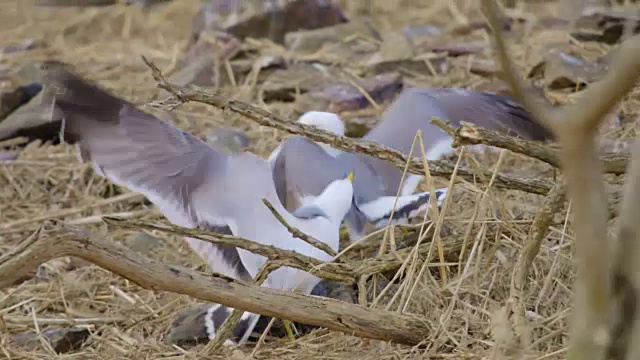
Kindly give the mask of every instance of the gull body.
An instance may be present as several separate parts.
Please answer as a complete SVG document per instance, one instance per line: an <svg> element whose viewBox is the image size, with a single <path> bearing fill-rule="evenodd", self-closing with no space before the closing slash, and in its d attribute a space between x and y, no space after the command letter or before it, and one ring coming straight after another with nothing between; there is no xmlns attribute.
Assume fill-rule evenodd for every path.
<svg viewBox="0 0 640 360"><path fill-rule="evenodd" d="M346 173L328 184L314 200L293 212L287 211L279 201L268 162L250 153L225 153L217 151L198 138L138 109L133 105L111 94L68 71L57 70L47 74L45 81L65 90L56 95L54 107L63 113L63 128L66 138L75 143L81 161L91 161L97 173L108 178L114 183L144 194L152 203L158 207L169 221L179 226L212 230L222 229L240 237L294 251L325 261L331 261L330 255L291 235L262 202L263 198L267 199L288 224L338 250L340 223L351 206L353 197L353 185ZM255 277L266 262L266 258L235 247L218 245L187 237L187 244L206 261L213 272L248 281ZM304 271L283 266L269 275L263 286L310 293L320 279ZM232 312L229 308L216 304L211 307L207 320L209 336L214 336L216 327ZM247 339L259 318L258 314L246 313L235 332L241 343Z"/></svg>

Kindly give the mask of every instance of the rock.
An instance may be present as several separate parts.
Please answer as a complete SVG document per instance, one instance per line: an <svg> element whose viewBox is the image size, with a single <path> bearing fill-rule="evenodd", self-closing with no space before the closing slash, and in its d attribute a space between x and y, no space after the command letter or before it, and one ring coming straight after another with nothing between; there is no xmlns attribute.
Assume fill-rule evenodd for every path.
<svg viewBox="0 0 640 360"><path fill-rule="evenodd" d="M305 54L313 53L321 49L325 43L339 43L343 41L347 38L359 35L364 37L368 37L380 40L380 36L370 22L365 20L352 21L347 23L319 29L293 32L288 32L284 39L285 46L290 50L298 53Z"/></svg>
<svg viewBox="0 0 640 360"><path fill-rule="evenodd" d="M24 86L19 86L13 79L4 77L6 78L0 78L0 121L6 118L8 115L21 106L27 103L41 91L42 87L41 85L36 83Z"/></svg>
<svg viewBox="0 0 640 360"><path fill-rule="evenodd" d="M17 158L19 153L14 151L12 152L4 151L0 151L0 161L5 161L14 160Z"/></svg>
<svg viewBox="0 0 640 360"><path fill-rule="evenodd" d="M66 353L77 350L81 347L83 343L90 335L89 330L82 328L49 328L41 332L42 336L48 341L56 353ZM42 347L40 336L35 332L32 331L13 335L11 338L14 343L20 347L31 349Z"/></svg>
<svg viewBox="0 0 640 360"><path fill-rule="evenodd" d="M469 67L469 71L474 74L486 77L493 77L501 74L501 68L499 64L497 64L495 60L489 59L481 59L475 58L470 61Z"/></svg>
<svg viewBox="0 0 640 360"><path fill-rule="evenodd" d="M340 74L337 69L316 64L299 62L285 69L277 69L270 75L267 78L260 87L265 101L291 101L295 100L295 94L299 92L304 93L321 88L336 81Z"/></svg>
<svg viewBox="0 0 640 360"><path fill-rule="evenodd" d="M475 42L460 42L454 43L448 42L444 42L428 44L423 44L418 47L427 51L438 53L444 52L449 56L455 57L459 56L477 54L485 51L490 48L486 42L482 41L477 41Z"/></svg>
<svg viewBox="0 0 640 360"><path fill-rule="evenodd" d="M587 11L576 21L575 26L577 30L571 34L576 39L582 41L594 41L603 42L609 44L614 44L621 40L624 33L625 26L630 26L631 34L635 34L640 33L640 14L631 11L602 9L595 9ZM594 34L594 30L599 31Z"/></svg>
<svg viewBox="0 0 640 360"><path fill-rule="evenodd" d="M220 151L227 152L237 152L245 150L250 144L249 138L241 131L236 129L222 128L218 127L210 130L207 135L207 141L211 146Z"/></svg>
<svg viewBox="0 0 640 360"><path fill-rule="evenodd" d="M148 256L152 254L161 248L165 247L165 242L161 239L154 236L145 231L141 231L133 235L127 240L126 244L129 248L133 250L144 254Z"/></svg>
<svg viewBox="0 0 640 360"><path fill-rule="evenodd" d="M0 140L6 139L12 137L17 137L24 136L30 140L37 139L56 142L59 141L60 123L62 118L59 111L52 111L50 105L50 94L45 94L45 91L41 91L38 95L34 97L26 104L17 109L4 119L0 121Z"/></svg>
<svg viewBox="0 0 640 360"><path fill-rule="evenodd" d="M386 32L382 34L382 44L380 48L379 53L384 61L406 60L415 57L415 50L412 41L403 32Z"/></svg>
<svg viewBox="0 0 640 360"><path fill-rule="evenodd" d="M173 322L167 340L171 343L182 347L189 346L193 346L202 343L207 343L209 340L208 334L205 325L205 316L211 304L203 304L181 311Z"/></svg>
<svg viewBox="0 0 640 360"><path fill-rule="evenodd" d="M171 1L173 0L125 0L124 3L128 5L132 5L137 6L144 8L148 8L159 4L166 3Z"/></svg>
<svg viewBox="0 0 640 360"><path fill-rule="evenodd" d="M296 0L288 1L283 5L273 6L272 2L266 1L253 1L230 0L225 2L217 0L209 0L204 2L193 21L193 31L194 41L204 31L221 30L229 33L241 39L248 37L257 38L262 38L266 37L277 43L282 43L286 34L300 29L315 29L347 22L340 8L325 0Z"/></svg>
<svg viewBox="0 0 640 360"><path fill-rule="evenodd" d="M233 58L237 53L241 46L240 40L230 35L223 33L218 33L213 37L202 37L189 46L184 55L178 63L177 67L179 70L171 75L168 80L171 82L181 86L192 84L200 86L216 86L216 72L215 67L220 65L218 75L226 77L226 72L224 69L224 62Z"/></svg>
<svg viewBox="0 0 640 360"><path fill-rule="evenodd" d="M33 49L46 47L46 43L44 41L36 39L27 39L22 42L17 44L13 44L5 46L0 49L0 54L9 54L31 50Z"/></svg>
<svg viewBox="0 0 640 360"><path fill-rule="evenodd" d="M77 6L81 7L98 6L105 6L117 4L118 0L35 0L35 4L41 6Z"/></svg>
<svg viewBox="0 0 640 360"><path fill-rule="evenodd" d="M557 49L553 49L546 54L543 61L536 65L529 73L528 78L543 79L546 86L551 89L580 88L599 80L605 75L608 69L608 60L604 57L600 58L595 61L591 62Z"/></svg>
<svg viewBox="0 0 640 360"><path fill-rule="evenodd" d="M329 85L319 90L315 90L304 95L316 101L315 106L322 111L338 113L345 111L350 111L368 107L370 103L360 90L351 84L339 84ZM398 72L390 72L381 74L366 78L358 82L358 85L374 100L378 103L382 103L393 98L403 88L402 77ZM306 105L303 101L301 105ZM319 104L324 101L324 105Z"/></svg>

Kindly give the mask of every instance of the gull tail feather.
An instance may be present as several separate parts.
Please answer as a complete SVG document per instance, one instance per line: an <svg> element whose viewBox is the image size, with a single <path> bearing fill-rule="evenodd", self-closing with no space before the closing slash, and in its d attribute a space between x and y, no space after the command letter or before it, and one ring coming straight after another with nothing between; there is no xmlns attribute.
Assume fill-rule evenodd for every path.
<svg viewBox="0 0 640 360"><path fill-rule="evenodd" d="M372 223L379 228L386 225L393 214L392 223L400 223L421 214L431 206L430 199L432 195L429 191L410 195L399 196L397 202L395 196L384 196L368 203L364 204L358 206L360 210L368 219ZM447 194L447 188L443 188L435 190L436 202L438 207L442 206ZM395 204L395 212L393 210Z"/></svg>
<svg viewBox="0 0 640 360"><path fill-rule="evenodd" d="M226 320L232 313L234 309L222 305L213 303L208 309L204 320L207 334L209 339L213 339ZM226 340L225 345L242 344L248 340L252 333L260 317L259 314L244 312L240 320L233 331L231 339Z"/></svg>

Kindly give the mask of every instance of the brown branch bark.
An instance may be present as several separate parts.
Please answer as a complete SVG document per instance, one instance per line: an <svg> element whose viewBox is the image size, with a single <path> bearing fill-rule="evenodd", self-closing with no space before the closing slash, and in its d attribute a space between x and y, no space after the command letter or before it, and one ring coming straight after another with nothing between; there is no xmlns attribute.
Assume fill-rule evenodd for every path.
<svg viewBox="0 0 640 360"><path fill-rule="evenodd" d="M429 329L425 322L413 316L372 309L331 299L318 298L261 287L216 274L208 275L178 266L170 265L148 258L125 247L90 235L73 228L53 226L49 221L41 229L38 234L20 244L12 251L0 258L0 288L7 288L18 278L30 270L46 261L63 256L74 256L79 257L126 278L145 289L175 292L242 310L302 323L315 325L361 337L414 345L420 342L429 335Z"/></svg>
<svg viewBox="0 0 640 360"><path fill-rule="evenodd" d="M559 157L565 174L568 195L573 203L577 276L574 288L574 305L572 317L569 349L567 359L604 359L615 344L611 318L623 317L625 309L613 296L613 285L619 285L613 265L620 261L615 255L612 244L607 237L607 199L602 179L603 165L597 155L595 137L597 127L614 105L633 88L640 76L640 37L633 38L621 46L612 62L609 74L601 81L590 86L579 101L561 109L553 110L540 99L524 91L521 80L516 76L501 32L495 2L491 0L483 0L485 14L494 32L494 36L504 75L514 95L537 120L552 131L561 147ZM617 354L617 358L628 358L627 349L621 354ZM629 286L620 285L631 292Z"/></svg>
<svg viewBox="0 0 640 360"><path fill-rule="evenodd" d="M319 260L293 251L281 249L270 245L266 245L238 237L214 233L203 230L185 228L171 224L154 223L145 221L129 220L125 220L109 217L103 217L104 221L109 224L124 228L140 230L140 229L155 230L182 236L186 236L212 243L237 247L265 257L270 260L282 262L283 266L286 266L306 271L326 280L333 281L337 281L354 284L356 280L353 274L354 270L351 265L342 263L325 263Z"/></svg>
<svg viewBox="0 0 640 360"><path fill-rule="evenodd" d="M450 135L454 141L452 146L457 147L463 145L474 145L481 144L493 146L505 149L537 159L557 168L561 168L560 153L561 150L552 145L539 142L526 140L503 134L490 130L475 126L470 123L462 122L462 127L455 127L451 126L444 120L434 119L430 122L437 126ZM629 162L629 155L625 153L601 153L600 158L603 163L605 173L620 175L625 173Z"/></svg>
<svg viewBox="0 0 640 360"><path fill-rule="evenodd" d="M510 298L511 311L513 315L514 328L518 331L521 347L527 347L531 342L528 336L525 314L526 306L525 308L527 278L532 264L539 252L542 243L549 231L550 226L556 213L558 213L564 204L566 192L565 186L559 184L548 194L542 206L537 214L529 231L527 241L523 250L520 254L511 277Z"/></svg>
<svg viewBox="0 0 640 360"><path fill-rule="evenodd" d="M637 218L640 208L640 142L636 141L634 148L634 156L631 162L624 190L623 201L621 205L619 225L617 234L618 248L615 254L616 263L613 276L613 295L619 310L612 322L612 343L607 352L608 359L623 359L626 354L628 359L640 358L640 346L633 340L637 340L640 327L638 316L640 296L640 223Z"/></svg>
<svg viewBox="0 0 640 360"><path fill-rule="evenodd" d="M260 125L270 127L293 134L304 136L314 141L329 144L338 149L346 151L363 153L373 157L387 161L402 170L409 161L407 171L414 174L423 175L425 171L423 164L419 158L408 160L407 156L391 148L370 141L339 136L324 130L307 125L285 120L265 110L237 100L230 100L219 92L215 91L209 91L193 86L178 86L168 83L155 65L143 57L146 64L150 67L159 87L166 90L181 102L198 102L210 105L225 110L229 110L242 115ZM539 179L529 179L502 174L498 174L494 181L494 186L542 195L546 195L554 185L550 181ZM450 177L454 170L454 165L446 161L429 161L429 171L432 176ZM474 181L476 176L472 170L458 167L457 176L469 181ZM490 179L493 175L492 171L487 170L481 174Z"/></svg>

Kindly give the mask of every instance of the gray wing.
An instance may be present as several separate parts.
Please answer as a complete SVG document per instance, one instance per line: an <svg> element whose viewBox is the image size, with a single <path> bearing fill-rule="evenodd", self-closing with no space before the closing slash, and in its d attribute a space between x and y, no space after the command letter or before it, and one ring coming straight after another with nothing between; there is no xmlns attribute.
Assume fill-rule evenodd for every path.
<svg viewBox="0 0 640 360"><path fill-rule="evenodd" d="M552 139L552 134L536 121L532 117L523 107L510 96L486 92L481 92L468 89L450 88L436 88L432 89L416 89L418 93L433 97L454 122L458 123L462 121L469 122L484 128L505 133L528 140L546 141Z"/></svg>
<svg viewBox="0 0 640 360"><path fill-rule="evenodd" d="M343 178L351 169L343 168L341 163L329 155L316 143L300 136L291 136L282 142L278 153L272 161L273 170L272 175L278 198L285 208L292 213L301 205L300 200L301 196L318 196L332 181Z"/></svg>
<svg viewBox="0 0 640 360"><path fill-rule="evenodd" d="M404 90L384 112L378 125L363 137L363 138L388 146L405 154L409 153L415 136L418 130L422 131L425 149L428 153L436 147L451 141L449 136L439 128L429 122L434 117L451 121L455 126L464 121L492 130L511 134L529 140L546 140L552 136L543 126L537 124L521 106L508 96L480 92L464 89L442 88L411 88ZM403 171L388 163L377 159L364 158L387 183L389 189L398 189ZM415 157L420 157L420 148L414 150Z"/></svg>
<svg viewBox="0 0 640 360"><path fill-rule="evenodd" d="M223 176L228 162L227 156L214 150L200 139L137 109L131 104L111 94L68 71L58 70L48 74L45 81L59 88L55 100L55 107L62 111L64 132L76 143L82 161L91 161L98 172L117 184L143 194L160 209L169 220L177 225L210 229L227 224L212 222L210 209L198 209L191 198L200 195L197 191L216 182L216 177ZM213 271L241 277L246 270L237 260L237 250L222 249L208 243L202 250L207 254L206 258ZM199 218L202 213L207 213L208 218Z"/></svg>

